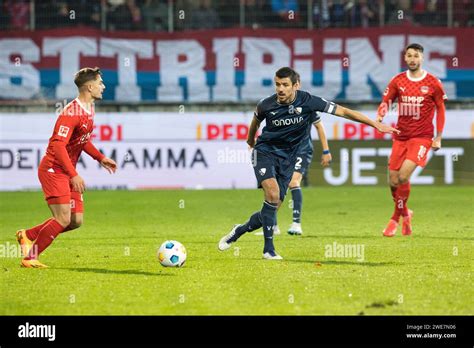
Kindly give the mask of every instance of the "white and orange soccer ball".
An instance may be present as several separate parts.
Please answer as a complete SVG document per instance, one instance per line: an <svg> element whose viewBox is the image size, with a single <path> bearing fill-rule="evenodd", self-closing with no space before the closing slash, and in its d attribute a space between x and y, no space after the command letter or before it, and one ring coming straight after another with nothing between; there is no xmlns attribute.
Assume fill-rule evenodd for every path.
<svg viewBox="0 0 474 348"><path fill-rule="evenodd" d="M182 267L186 260L187 255L185 247L180 242L172 240L168 240L163 243L160 247L158 251L158 259L161 265L165 267Z"/></svg>

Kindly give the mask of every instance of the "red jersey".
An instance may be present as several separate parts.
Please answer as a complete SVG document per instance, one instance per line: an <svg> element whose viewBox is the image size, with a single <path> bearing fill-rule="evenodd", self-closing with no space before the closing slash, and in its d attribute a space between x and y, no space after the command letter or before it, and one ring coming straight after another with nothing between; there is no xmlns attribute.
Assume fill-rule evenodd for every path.
<svg viewBox="0 0 474 348"><path fill-rule="evenodd" d="M52 170L56 173L60 173L67 174L70 178L77 175L75 168L83 149L96 160L102 160L105 156L100 153L92 144L90 140L93 129L93 124L95 112L92 105L91 111L87 111L77 97L66 106L58 118L55 125L52 137L50 138L46 153L40 164L40 170Z"/></svg>
<svg viewBox="0 0 474 348"><path fill-rule="evenodd" d="M396 128L400 130L401 134L395 134L394 138L398 140L406 140L412 138L427 138L432 139L434 135L433 119L436 108L438 113L437 120L437 127L438 131L442 131L444 124L444 101L447 97L443 89L441 81L431 74L424 71L422 76L416 79L409 76L409 72L405 71L393 77L383 95L383 99L378 110L379 115L384 116L397 98L398 102L398 120Z"/></svg>

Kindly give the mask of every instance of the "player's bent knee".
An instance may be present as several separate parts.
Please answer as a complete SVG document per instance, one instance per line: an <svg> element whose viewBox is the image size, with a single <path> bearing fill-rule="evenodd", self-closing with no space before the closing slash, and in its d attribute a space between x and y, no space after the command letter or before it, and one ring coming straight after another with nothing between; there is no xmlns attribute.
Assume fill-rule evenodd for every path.
<svg viewBox="0 0 474 348"><path fill-rule="evenodd" d="M265 199L270 203L278 204L280 200L279 193L277 190L272 190L265 193Z"/></svg>
<svg viewBox="0 0 474 348"><path fill-rule="evenodd" d="M300 182L297 180L292 180L289 185L289 188L292 189L300 187Z"/></svg>
<svg viewBox="0 0 474 348"><path fill-rule="evenodd" d="M59 223L60 224L64 227L66 227L70 225L71 224L71 220L70 216L60 215L61 216L56 216L55 218Z"/></svg>
<svg viewBox="0 0 474 348"><path fill-rule="evenodd" d="M76 229L82 226L83 223L83 219L73 218L70 223L69 227L72 231L72 229Z"/></svg>
<svg viewBox="0 0 474 348"><path fill-rule="evenodd" d="M398 177L398 180L399 184L404 184L408 182L409 180L409 176L402 174L401 173Z"/></svg>

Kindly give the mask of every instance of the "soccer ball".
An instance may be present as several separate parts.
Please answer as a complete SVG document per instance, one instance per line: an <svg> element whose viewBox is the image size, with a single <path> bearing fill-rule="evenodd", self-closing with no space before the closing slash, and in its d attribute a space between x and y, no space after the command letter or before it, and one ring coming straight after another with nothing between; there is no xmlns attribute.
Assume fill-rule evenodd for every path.
<svg viewBox="0 0 474 348"><path fill-rule="evenodd" d="M178 241L168 240L163 243L160 247L158 251L158 259L161 265L165 267L182 267L186 260L186 256L187 256L185 247Z"/></svg>

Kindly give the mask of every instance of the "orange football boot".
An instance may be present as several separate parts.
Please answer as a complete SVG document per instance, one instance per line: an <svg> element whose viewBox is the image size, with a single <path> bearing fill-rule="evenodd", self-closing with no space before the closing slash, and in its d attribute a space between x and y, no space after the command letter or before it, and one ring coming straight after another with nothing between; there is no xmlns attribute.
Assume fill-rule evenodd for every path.
<svg viewBox="0 0 474 348"><path fill-rule="evenodd" d="M29 260L23 259L21 262L21 266L27 268L48 268L48 266L42 263L38 260L34 259Z"/></svg>
<svg viewBox="0 0 474 348"><path fill-rule="evenodd" d="M22 256L25 257L27 256L33 245L34 241L29 240L29 239L26 234L26 230L25 229L21 229L16 232L16 238L19 244L20 244Z"/></svg>
<svg viewBox="0 0 474 348"><path fill-rule="evenodd" d="M398 222L392 219L390 219L388 224L384 230L383 231L383 235L387 237L393 237L396 233L399 224L398 223Z"/></svg>

